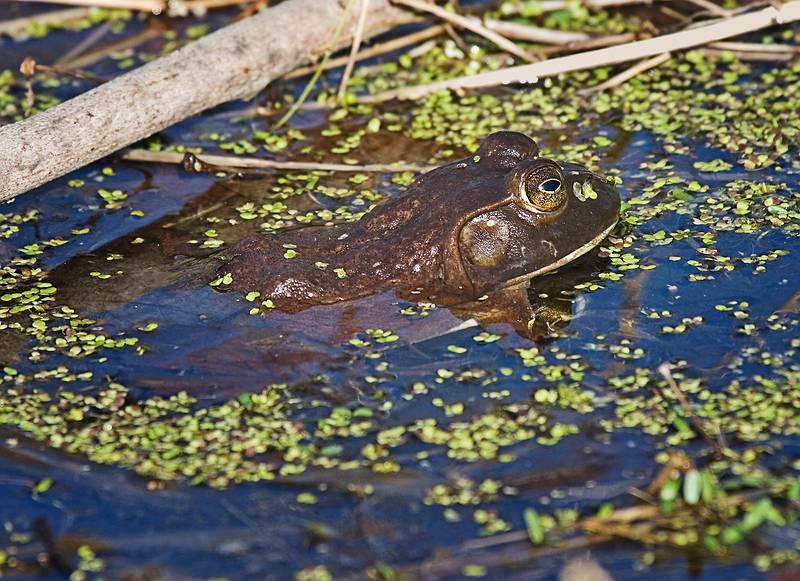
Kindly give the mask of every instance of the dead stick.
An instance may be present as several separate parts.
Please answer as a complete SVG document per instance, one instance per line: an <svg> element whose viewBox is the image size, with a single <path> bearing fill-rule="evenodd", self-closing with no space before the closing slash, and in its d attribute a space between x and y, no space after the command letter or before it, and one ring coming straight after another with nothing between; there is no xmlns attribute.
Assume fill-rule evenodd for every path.
<svg viewBox="0 0 800 581"><path fill-rule="evenodd" d="M579 94L586 95L616 87L622 84L644 72L661 64L667 61L671 56L668 52L642 61L620 73L597 85L579 91Z"/></svg>
<svg viewBox="0 0 800 581"><path fill-rule="evenodd" d="M644 4L653 4L662 0L585 0L580 3L589 8L598 10L605 8L627 5ZM572 5L570 0L541 0L537 5L537 9L543 13L552 12L568 8ZM503 14L516 14L521 12L524 5L521 1L520 3L508 5L503 7Z"/></svg>
<svg viewBox="0 0 800 581"><path fill-rule="evenodd" d="M272 8L206 36L172 53L28 119L0 128L0 202L87 164L190 116L227 101L251 97L267 84L302 63L310 51L323 52L343 12L339 3L328 0L289 0ZM365 35L370 37L411 19L414 15L383 0L371 0ZM355 23L351 13L351 20L345 30L352 31ZM342 46L349 44L349 35L343 35Z"/></svg>
<svg viewBox="0 0 800 581"><path fill-rule="evenodd" d="M169 5L170 13L175 12L173 8L173 4L179 7L177 14L181 14L184 8L193 11L206 11L206 10L223 8L245 4L257 3L257 0L181 0L173 0Z"/></svg>
<svg viewBox="0 0 800 581"><path fill-rule="evenodd" d="M711 48L702 48L701 50L708 55L720 57L721 56L730 55L741 61L781 62L789 61L795 58L792 54L786 53L758 52L739 51L723 50Z"/></svg>
<svg viewBox="0 0 800 581"><path fill-rule="evenodd" d="M74 56L69 59L64 59L58 62L59 66L70 69L78 69L90 66L107 57L115 52L128 50L134 48L151 39L160 36L164 31L163 25L157 20L152 20L146 29L134 35L116 42L109 44L95 50Z"/></svg>
<svg viewBox="0 0 800 581"><path fill-rule="evenodd" d="M800 20L800 0L794 0L776 7L771 6L758 11L720 20L704 26L630 43L514 67L427 84L398 89L363 97L360 102L374 103L397 99L416 99L441 90L485 87L514 83L530 83L546 77L620 63L702 45L718 40L726 39L774 25Z"/></svg>
<svg viewBox="0 0 800 581"><path fill-rule="evenodd" d="M344 69L337 94L337 102L340 102L346 91L348 83L354 67L357 55L359 51L362 40L363 30L365 24L367 12L369 5L369 0L363 0L359 16L356 32L354 36L349 57Z"/></svg>
<svg viewBox="0 0 800 581"><path fill-rule="evenodd" d="M415 10L427 12L436 16L441 19L454 25L471 31L485 38L507 52L528 62L534 61L531 55L501 35L488 29L477 18L470 18L447 11L437 5L424 2L420 0L393 0L394 3L406 6Z"/></svg>
<svg viewBox="0 0 800 581"><path fill-rule="evenodd" d="M305 101L311 93L316 83L324 71L324 66L340 42L339 38L349 20L350 13L355 4L355 0L346 0L343 9L344 11L334 31L323 55L322 59L318 64L317 69L308 81L302 92L297 98L293 100L287 111L283 114L274 126L274 129L279 128L289 121L294 114L300 109ZM362 0L362 2L367 2L367 0Z"/></svg>
<svg viewBox="0 0 800 581"><path fill-rule="evenodd" d="M91 12L89 8L75 8L71 9L58 10L0 22L0 34L16 35L22 33L32 24L39 25L53 25L71 21L79 20L88 16Z"/></svg>
<svg viewBox="0 0 800 581"><path fill-rule="evenodd" d="M381 55L413 44L431 39L443 33L445 29L443 25L435 25L399 38L388 41L363 50L358 53L356 57L356 62L366 59ZM317 69L317 65L310 65L299 68L284 76L284 78L289 79L306 75L312 73ZM331 59L325 64L324 69L326 70L339 67L347 63L349 56L344 56Z"/></svg>
<svg viewBox="0 0 800 581"><path fill-rule="evenodd" d="M635 41L637 37L634 33L623 33L621 34L610 35L591 38L585 41L577 42L573 42L561 45L554 45L541 48L540 52L546 55L552 55L567 52L575 52L595 49L618 45Z"/></svg>
<svg viewBox="0 0 800 581"><path fill-rule="evenodd" d="M44 65L38 63L28 55L23 61L20 66L20 71L29 83L32 79L34 74L39 73L46 73L58 75L63 75L97 84L101 84L107 82L106 80L91 74L78 71L69 70L61 67Z"/></svg>
<svg viewBox="0 0 800 581"><path fill-rule="evenodd" d="M800 53L800 46L781 44L769 44L742 42L728 42L723 41L710 43L709 47L714 49L747 52L775 53L784 54L793 54Z"/></svg>
<svg viewBox="0 0 800 581"><path fill-rule="evenodd" d="M100 40L111 30L113 23L111 20L107 20L100 25L96 27L90 34L79 43L71 48L67 53L61 56L52 64L57 67L62 67L64 63L86 52Z"/></svg>
<svg viewBox="0 0 800 581"><path fill-rule="evenodd" d="M238 14L231 19L229 23L237 22L256 13L269 4L269 0L257 0L249 4Z"/></svg>
<svg viewBox="0 0 800 581"><path fill-rule="evenodd" d="M190 163L192 171L235 171L243 169L254 169L307 171L362 172L368 173L381 172L428 172L436 166L398 163L388 164L374 164L354 165L337 163L315 162L281 161L250 157L230 156L203 154L198 155L174 152L152 151L141 149L131 149L123 154L123 160L156 163L183 164Z"/></svg>
<svg viewBox="0 0 800 581"><path fill-rule="evenodd" d="M708 13L724 17L729 17L731 12L715 4L709 0L684 0L707 11Z"/></svg>
<svg viewBox="0 0 800 581"><path fill-rule="evenodd" d="M570 32L551 29L505 21L488 19L483 23L487 28L504 36L512 39L545 44L563 45L575 42L582 42L590 39L590 35L580 32Z"/></svg>
<svg viewBox="0 0 800 581"><path fill-rule="evenodd" d="M166 0L25 0L31 2L50 4L54 3L78 6L97 7L101 8L133 10L145 12L162 13L166 7Z"/></svg>
<svg viewBox="0 0 800 581"><path fill-rule="evenodd" d="M113 9L125 9L159 13L165 9L167 4L166 0L25 0L31 2L51 4L55 3L78 6L99 7Z"/></svg>
<svg viewBox="0 0 800 581"><path fill-rule="evenodd" d="M703 438L709 442L719 456L724 456L727 447L725 442L719 429L715 429L713 435L704 423L697 415L691 407L685 395L671 374L671 369L669 363L662 363L657 370L664 377L684 412Z"/></svg>

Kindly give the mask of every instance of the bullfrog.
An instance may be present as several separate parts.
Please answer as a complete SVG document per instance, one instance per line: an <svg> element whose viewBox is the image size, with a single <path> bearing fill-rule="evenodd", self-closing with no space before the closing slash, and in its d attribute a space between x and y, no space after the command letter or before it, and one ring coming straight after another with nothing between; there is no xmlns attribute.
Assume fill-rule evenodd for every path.
<svg viewBox="0 0 800 581"><path fill-rule="evenodd" d="M280 310L295 312L311 306L346 301L389 289L411 300L448 305L473 301L492 291L521 285L531 279L562 267L599 245L617 223L621 200L612 182L578 164L558 162L541 156L536 141L519 132L501 131L487 136L473 156L438 167L418 178L404 194L378 205L357 222L331 226L313 226L279 234L259 233L247 237L229 251L219 273L233 290L260 292L260 300L269 300Z"/></svg>

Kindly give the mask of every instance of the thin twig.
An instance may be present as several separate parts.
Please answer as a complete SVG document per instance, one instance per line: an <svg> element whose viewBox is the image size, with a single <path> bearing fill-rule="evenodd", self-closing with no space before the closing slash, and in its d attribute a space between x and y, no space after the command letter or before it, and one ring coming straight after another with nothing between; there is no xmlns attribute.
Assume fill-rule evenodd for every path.
<svg viewBox="0 0 800 581"><path fill-rule="evenodd" d="M532 62L535 60L532 56L512 42L501 35L485 27L478 19L466 17L461 15L450 12L434 4L427 3L420 0L393 0L395 4L406 6L415 10L427 12L458 27L466 29L485 38L507 52L527 62Z"/></svg>
<svg viewBox="0 0 800 581"><path fill-rule="evenodd" d="M50 4L54 3L66 5L97 7L112 9L124 9L148 12L159 13L163 12L167 6L166 0L26 0L29 2L46 3Z"/></svg>
<svg viewBox="0 0 800 581"><path fill-rule="evenodd" d="M512 67L474 75L460 77L429 84L402 88L362 97L359 102L374 103L397 99L416 99L435 92L448 89L476 88L514 83L531 83L543 78L571 72L626 62L632 60L685 49L736 36L778 24L782 24L800 19L800 0L794 0L776 8L771 6L761 10L726 19L704 26L634 42L625 45L584 52L531 64Z"/></svg>
<svg viewBox="0 0 800 581"><path fill-rule="evenodd" d="M707 55L719 57L729 55L741 61L777 62L785 62L793 60L795 58L792 54L784 53L755 52L723 50L712 48L702 48L701 50Z"/></svg>
<svg viewBox="0 0 800 581"><path fill-rule="evenodd" d="M96 50L67 59L59 60L58 65L64 68L73 69L78 69L87 67L92 65L114 53L132 49L153 38L160 36L164 30L163 26L159 21L154 19L149 23L148 28L139 33L114 43L106 45Z"/></svg>
<svg viewBox="0 0 800 581"><path fill-rule="evenodd" d="M443 25L435 25L430 27L374 46L363 50L358 53L356 57L356 62L391 52L413 44L431 39L443 33L445 29ZM317 70L318 65L309 65L293 70L282 78L289 79L304 76ZM332 59L325 63L324 70L335 68L346 64L349 59L349 55Z"/></svg>
<svg viewBox="0 0 800 581"><path fill-rule="evenodd" d="M665 15L674 20L682 25L687 25L693 21L693 19L685 14L673 9L668 6L659 6L659 12Z"/></svg>
<svg viewBox="0 0 800 581"><path fill-rule="evenodd" d="M747 13L752 13L758 9L764 8L772 6L778 8L782 7L780 3L769 0L755 0L751 3L742 5L728 11L728 16L724 17L711 13L705 10L689 14L688 18L691 23L686 29L692 29L698 27L706 26L709 24L721 22L728 18Z"/></svg>
<svg viewBox="0 0 800 581"><path fill-rule="evenodd" d="M17 35L25 31L30 25L38 26L60 24L85 18L90 15L91 10L88 8L73 8L69 9L52 11L0 22L0 34Z"/></svg>
<svg viewBox="0 0 800 581"><path fill-rule="evenodd" d="M539 51L547 55L560 54L566 52L575 52L595 49L618 45L635 41L637 37L635 33L622 33L591 38L580 42L574 42L562 45L557 45L544 47Z"/></svg>
<svg viewBox="0 0 800 581"><path fill-rule="evenodd" d="M643 60L631 67L595 86L580 90L578 94L586 95L616 87L622 84L648 70L654 68L670 59L670 53L665 53L648 59Z"/></svg>
<svg viewBox="0 0 800 581"><path fill-rule="evenodd" d="M469 54L469 48L464 40L456 31L452 24L447 21L444 25L446 34L448 35L462 52L465 55Z"/></svg>
<svg viewBox="0 0 800 581"><path fill-rule="evenodd" d="M795 54L800 53L800 46L783 44L769 44L742 42L721 41L721 42L710 43L709 47L714 49L735 51L748 52L776 53L789 54Z"/></svg>
<svg viewBox="0 0 800 581"><path fill-rule="evenodd" d="M59 75L63 75L97 84L101 84L106 82L106 80L91 74L78 71L73 71L60 67L44 65L38 63L28 55L23 61L20 66L20 72L25 76L26 80L30 81L35 73L46 73Z"/></svg>
<svg viewBox="0 0 800 581"><path fill-rule="evenodd" d="M58 58L53 64L55 66L63 66L63 63L68 61L84 53L106 35L113 25L112 20L107 20L90 33L86 38L72 48L66 53Z"/></svg>
<svg viewBox="0 0 800 581"><path fill-rule="evenodd" d="M664 377L684 412L701 435L714 449L718 456L724 456L727 446L721 432L717 426L712 433L706 426L704 422L699 418L691 407L686 397L673 377L671 373L671 366L667 363L662 363L657 369L660 374Z"/></svg>
<svg viewBox="0 0 800 581"><path fill-rule="evenodd" d="M256 0L24 0L30 2L95 7L111 9L122 9L161 14L167 11L172 16L185 16L191 12L195 14L204 14L207 10L227 7L255 1Z"/></svg>
<svg viewBox="0 0 800 581"><path fill-rule="evenodd" d="M287 111L278 121L274 127L278 128L282 127L301 107L312 90L324 70L326 64L338 43L342 31L354 4L354 0L348 0L343 12L331 37L323 57L319 63L314 73L307 83L299 97L295 100Z"/></svg>
<svg viewBox="0 0 800 581"><path fill-rule="evenodd" d="M191 13L197 16L203 16L208 10L222 8L254 2L257 0L169 0L167 3L169 16L175 16L182 17Z"/></svg>
<svg viewBox="0 0 800 581"><path fill-rule="evenodd" d="M287 161L280 161L249 157L202 154L202 157L194 156L189 158L193 166L198 161L200 170L217 171L235 171L243 169L289 170L304 171L362 172L367 173L393 172L397 173L406 171L422 173L429 171L436 166L403 163L351 165L347 164ZM141 149L129 149L121 158L130 161L156 163L183 164L186 160L186 154L175 152L152 151ZM207 166L217 166L209 169Z"/></svg>
<svg viewBox="0 0 800 581"><path fill-rule="evenodd" d="M715 4L709 0L684 0L707 11L708 13L723 17L730 17L731 13L727 10Z"/></svg>
<svg viewBox="0 0 800 581"><path fill-rule="evenodd" d="M345 92L354 67L355 61L361 45L366 18L369 5L369 0L362 0L361 9L350 52L341 80L337 96L337 102L341 102Z"/></svg>
<svg viewBox="0 0 800 581"><path fill-rule="evenodd" d="M233 23L248 17L258 12L269 4L269 0L257 0L248 5L238 14L234 17L229 20L229 23Z"/></svg>
<svg viewBox="0 0 800 581"><path fill-rule="evenodd" d="M483 22L487 28L504 36L512 39L545 44L561 45L589 40L590 36L584 33L578 32L569 32L510 22L488 19Z"/></svg>
<svg viewBox="0 0 800 581"><path fill-rule="evenodd" d="M674 477L676 473L686 472L694 468L694 464L690 458L682 451L678 451L670 454L668 461L664 464L650 483L645 494L649 494L653 498L657 496L667 482Z"/></svg>
<svg viewBox="0 0 800 581"><path fill-rule="evenodd" d="M641 4L651 4L664 0L584 0L580 3L588 8L597 10L617 6ZM542 0L535 5L542 13L553 12L569 8L573 3L569 0ZM506 15L518 14L522 11L524 4L520 2L515 4L507 4L502 7L502 13Z"/></svg>
<svg viewBox="0 0 800 581"><path fill-rule="evenodd" d="M415 59L427 53L436 47L437 41L432 39L422 43L407 51L406 53L411 59Z"/></svg>

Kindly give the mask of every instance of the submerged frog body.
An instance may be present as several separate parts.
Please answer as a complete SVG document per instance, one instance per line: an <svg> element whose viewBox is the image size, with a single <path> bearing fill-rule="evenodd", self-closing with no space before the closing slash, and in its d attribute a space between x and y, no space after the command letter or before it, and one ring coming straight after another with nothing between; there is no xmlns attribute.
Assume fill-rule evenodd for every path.
<svg viewBox="0 0 800 581"><path fill-rule="evenodd" d="M262 233L245 238L227 254L230 258L219 273L232 275L231 289L261 292L261 300L271 299L277 308L293 312L313 305L333 303L392 289L416 299L448 304L473 300L491 291L512 286L565 265L599 244L617 223L621 198L609 181L577 164L565 164L541 157L535 141L520 133L498 132L488 136L474 156L438 168L416 179L406 194L378 206L357 222L329 227L311 227L277 235Z"/></svg>

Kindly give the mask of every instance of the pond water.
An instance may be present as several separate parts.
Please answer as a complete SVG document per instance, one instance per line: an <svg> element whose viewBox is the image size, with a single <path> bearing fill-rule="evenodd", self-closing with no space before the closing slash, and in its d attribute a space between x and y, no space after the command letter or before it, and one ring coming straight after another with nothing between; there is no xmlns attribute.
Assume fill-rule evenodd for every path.
<svg viewBox="0 0 800 581"><path fill-rule="evenodd" d="M745 140L737 154L715 130L720 103L670 109L653 97L652 116L684 124L669 131L641 121L643 103L683 71L670 69L642 83L621 102L571 111L552 88L552 101L533 106L516 91L490 91L474 104L387 104L378 109L353 107L347 115L306 108L291 121L287 148L247 150L255 132L270 132L276 116L253 115L253 103L268 107L284 91L298 93L304 80L277 84L253 102L231 104L170 128L159 143L231 154L235 143L244 154L307 160L437 163L466 154L482 134L507 127L528 132L554 155L580 161L621 178L623 220L602 248L555 274L533 280L526 294L538 322L525 337L504 321L477 323L470 311L412 303L388 293L290 315L258 307L260 301L210 287L220 252L254 231L357 218L376 199L400 195L408 182L388 172L353 178L352 174L270 172L255 176L188 174L177 166L103 160L18 198L0 211L2 286L0 357L0 569L15 578L60 578L78 568L90 578L326 578L322 567L336 578L553 579L568 561L589 553L616 579L765 578L796 558L800 533L796 525L798 450L799 195L796 121L763 119L766 126L786 132L786 151L767 138L747 98L781 87L770 103L797 100L800 69L788 63L722 64L712 60L696 66L681 88L704 93L730 89L710 81L735 71L743 105L732 131ZM667 459L680 451L731 496L770 500L773 513L751 530L741 524L752 512L740 508L724 519L680 504L670 513L664 493L646 493ZM14 70L25 54L41 59L86 37L89 32L55 31L43 39L0 40L1 67ZM637 522L606 522L600 534L588 534L589 518L612 508L662 507ZM37 81L38 97L68 98L88 86ZM24 92L21 84L5 83L6 122L13 120ZM748 169L743 152L751 144L773 158ZM91 67L100 76L113 76L127 54ZM487 108L486 120L453 121L467 108ZM657 369L668 365L691 413ZM160 34L137 49L153 54L171 40ZM124 37L145 27L134 19L112 34ZM374 68L362 77L372 83L388 71ZM424 118L451 126L426 132ZM745 541L733 542L724 530L744 531ZM587 78L563 80L567 93ZM338 75L331 73L322 82L335 90ZM188 22L178 21L177 38L185 38Z"/></svg>

